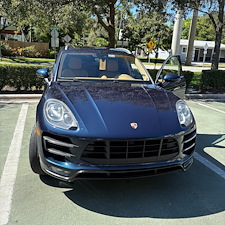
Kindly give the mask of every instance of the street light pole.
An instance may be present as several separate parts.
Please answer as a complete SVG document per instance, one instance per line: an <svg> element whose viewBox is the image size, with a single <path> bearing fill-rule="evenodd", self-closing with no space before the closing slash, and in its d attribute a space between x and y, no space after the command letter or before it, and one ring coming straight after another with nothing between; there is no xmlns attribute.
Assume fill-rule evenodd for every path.
<svg viewBox="0 0 225 225"><path fill-rule="evenodd" d="M172 54L180 54L180 43L182 28L182 10L177 10L176 16L175 19L173 34L172 42L171 47Z"/></svg>

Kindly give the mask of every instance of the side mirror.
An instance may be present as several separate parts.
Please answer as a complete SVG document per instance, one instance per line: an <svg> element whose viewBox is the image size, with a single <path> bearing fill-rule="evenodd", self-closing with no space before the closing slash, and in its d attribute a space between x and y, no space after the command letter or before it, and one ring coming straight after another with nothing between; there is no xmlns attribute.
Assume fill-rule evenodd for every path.
<svg viewBox="0 0 225 225"><path fill-rule="evenodd" d="M169 82L175 82L179 80L180 78L181 77L174 73L168 73L164 76L163 80L164 78L164 81Z"/></svg>
<svg viewBox="0 0 225 225"><path fill-rule="evenodd" d="M40 68L42 69L38 69L36 72L36 75L40 78L44 78L42 79L47 78L49 77L49 69L47 68Z"/></svg>

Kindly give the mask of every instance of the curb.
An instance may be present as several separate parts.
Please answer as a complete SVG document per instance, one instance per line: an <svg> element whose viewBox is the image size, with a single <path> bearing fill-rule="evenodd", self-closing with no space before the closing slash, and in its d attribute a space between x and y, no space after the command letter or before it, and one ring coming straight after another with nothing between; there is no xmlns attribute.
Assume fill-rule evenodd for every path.
<svg viewBox="0 0 225 225"><path fill-rule="evenodd" d="M18 100L39 100L41 98L42 94L0 94L0 101L3 100L3 101Z"/></svg>
<svg viewBox="0 0 225 225"><path fill-rule="evenodd" d="M225 94L185 94L185 98L188 99L204 99L208 100L206 99L210 100L208 99L215 100L225 100Z"/></svg>

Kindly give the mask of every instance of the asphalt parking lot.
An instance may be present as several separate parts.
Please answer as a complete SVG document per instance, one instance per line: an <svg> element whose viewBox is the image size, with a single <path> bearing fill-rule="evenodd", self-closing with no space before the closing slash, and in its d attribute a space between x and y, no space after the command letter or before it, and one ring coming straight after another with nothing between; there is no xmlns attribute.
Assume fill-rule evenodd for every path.
<svg viewBox="0 0 225 225"><path fill-rule="evenodd" d="M111 224L132 225L176 224L189 225L211 224L225 225L225 102L188 101L197 122L197 132L198 130L196 153L193 166L186 173L176 173L143 179L120 181L77 181L73 184L69 185L45 176L38 176L31 171L28 160L28 150L30 134L35 121L35 114L36 102L25 103L0 103L0 176L0 225L6 224L29 225L78 225L82 224L105 225Z"/></svg>

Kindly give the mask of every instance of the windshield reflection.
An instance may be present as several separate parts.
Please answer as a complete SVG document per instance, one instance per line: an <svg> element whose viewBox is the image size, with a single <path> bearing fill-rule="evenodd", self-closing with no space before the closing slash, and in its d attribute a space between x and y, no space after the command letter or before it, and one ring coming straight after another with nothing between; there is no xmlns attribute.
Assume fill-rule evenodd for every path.
<svg viewBox="0 0 225 225"><path fill-rule="evenodd" d="M98 79L105 80L113 80L146 81L150 81L150 78L147 72L141 63L133 56L129 55L129 56L125 55L109 54L99 54L90 52L86 52L82 53L80 52L78 53L69 53L63 54L61 59L60 64L58 75L58 80L75 79L85 79L94 80Z"/></svg>

